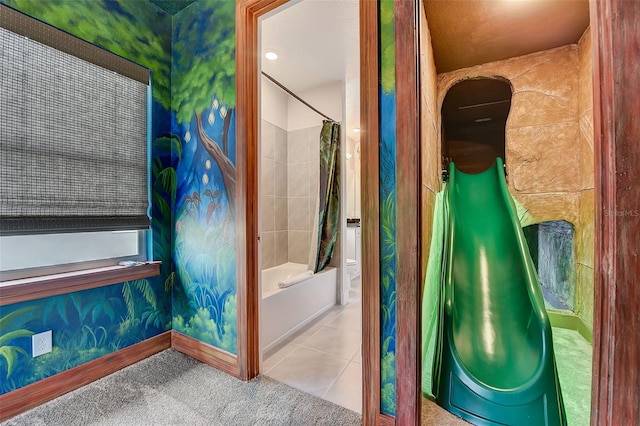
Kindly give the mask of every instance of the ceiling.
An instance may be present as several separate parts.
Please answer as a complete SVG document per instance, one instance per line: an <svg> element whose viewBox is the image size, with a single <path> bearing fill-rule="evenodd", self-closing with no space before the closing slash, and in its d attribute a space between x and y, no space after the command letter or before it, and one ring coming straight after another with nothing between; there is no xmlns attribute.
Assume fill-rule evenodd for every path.
<svg viewBox="0 0 640 426"><path fill-rule="evenodd" d="M577 43L589 24L589 0L424 0L425 9L432 41L437 72L441 73L494 61L515 57L570 44Z"/></svg>
<svg viewBox="0 0 640 426"><path fill-rule="evenodd" d="M424 0L425 10L431 35L437 72L441 73L550 49L578 42L589 24L589 5L587 0ZM443 154L455 162L459 169L469 173L477 173L490 167L497 156L504 158L504 132L510 106L511 92L509 85L499 80L468 80L458 83L449 90L442 105L444 147Z"/></svg>
<svg viewBox="0 0 640 426"><path fill-rule="evenodd" d="M440 73L549 49L577 42L589 24L589 0L423 0L430 30L437 72ZM346 88L348 134L357 139L350 129L359 125L359 0L293 0L263 18L261 35L262 57L267 50L275 50L280 58L276 61L262 60L262 69L296 93L337 81L344 81ZM150 0L172 15L195 0Z"/></svg>
<svg viewBox="0 0 640 426"><path fill-rule="evenodd" d="M261 20L261 30L262 70L297 94L332 82L341 81L345 83L347 135L358 140L358 135L352 132L354 127L359 127L359 13L358 0L293 0ZM264 54L268 51L275 51L279 58L275 61L264 60Z"/></svg>

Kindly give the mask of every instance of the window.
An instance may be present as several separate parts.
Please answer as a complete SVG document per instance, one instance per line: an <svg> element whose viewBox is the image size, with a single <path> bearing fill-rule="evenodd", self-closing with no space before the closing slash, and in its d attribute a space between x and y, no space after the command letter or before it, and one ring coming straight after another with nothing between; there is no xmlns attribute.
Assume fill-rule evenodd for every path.
<svg viewBox="0 0 640 426"><path fill-rule="evenodd" d="M112 264L120 260L147 260L145 251L146 245L144 231L113 231L32 235L6 236L0 238L0 272L3 276L2 280L53 272L57 269L34 269L62 265L58 270L66 271Z"/></svg>
<svg viewBox="0 0 640 426"><path fill-rule="evenodd" d="M149 71L144 68L0 4L2 11L0 15L0 258L0 271L4 271L90 261L145 256L145 229L149 229L148 124Z"/></svg>

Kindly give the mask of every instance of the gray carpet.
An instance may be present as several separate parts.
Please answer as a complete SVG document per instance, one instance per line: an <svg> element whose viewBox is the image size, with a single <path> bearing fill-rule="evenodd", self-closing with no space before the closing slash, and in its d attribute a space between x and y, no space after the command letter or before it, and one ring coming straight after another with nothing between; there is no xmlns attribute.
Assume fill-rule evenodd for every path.
<svg viewBox="0 0 640 426"><path fill-rule="evenodd" d="M65 425L223 425L227 426L262 425L358 425L362 422L360 415L340 406L307 394L265 377L260 377L248 382L243 382L173 350L169 349L138 363L9 420L1 425Z"/></svg>

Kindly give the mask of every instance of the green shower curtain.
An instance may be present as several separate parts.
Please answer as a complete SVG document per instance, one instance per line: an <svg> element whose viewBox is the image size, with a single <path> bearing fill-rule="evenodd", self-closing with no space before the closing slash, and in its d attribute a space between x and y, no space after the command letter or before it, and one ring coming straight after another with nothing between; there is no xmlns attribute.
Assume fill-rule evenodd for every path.
<svg viewBox="0 0 640 426"><path fill-rule="evenodd" d="M332 258L339 228L339 170L340 136L340 124L330 120L324 120L320 136L320 162L319 185L318 228L317 254L314 272L319 272L327 266Z"/></svg>

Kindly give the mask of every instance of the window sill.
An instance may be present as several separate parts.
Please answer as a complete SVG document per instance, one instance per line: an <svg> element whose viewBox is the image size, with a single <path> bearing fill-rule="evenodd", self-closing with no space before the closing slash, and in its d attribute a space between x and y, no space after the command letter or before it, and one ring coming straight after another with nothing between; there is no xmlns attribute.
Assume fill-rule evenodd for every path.
<svg viewBox="0 0 640 426"><path fill-rule="evenodd" d="M137 266L112 266L37 277L0 282L0 306L8 305L52 296L106 286L123 282L151 277L159 275L161 262L157 261Z"/></svg>

